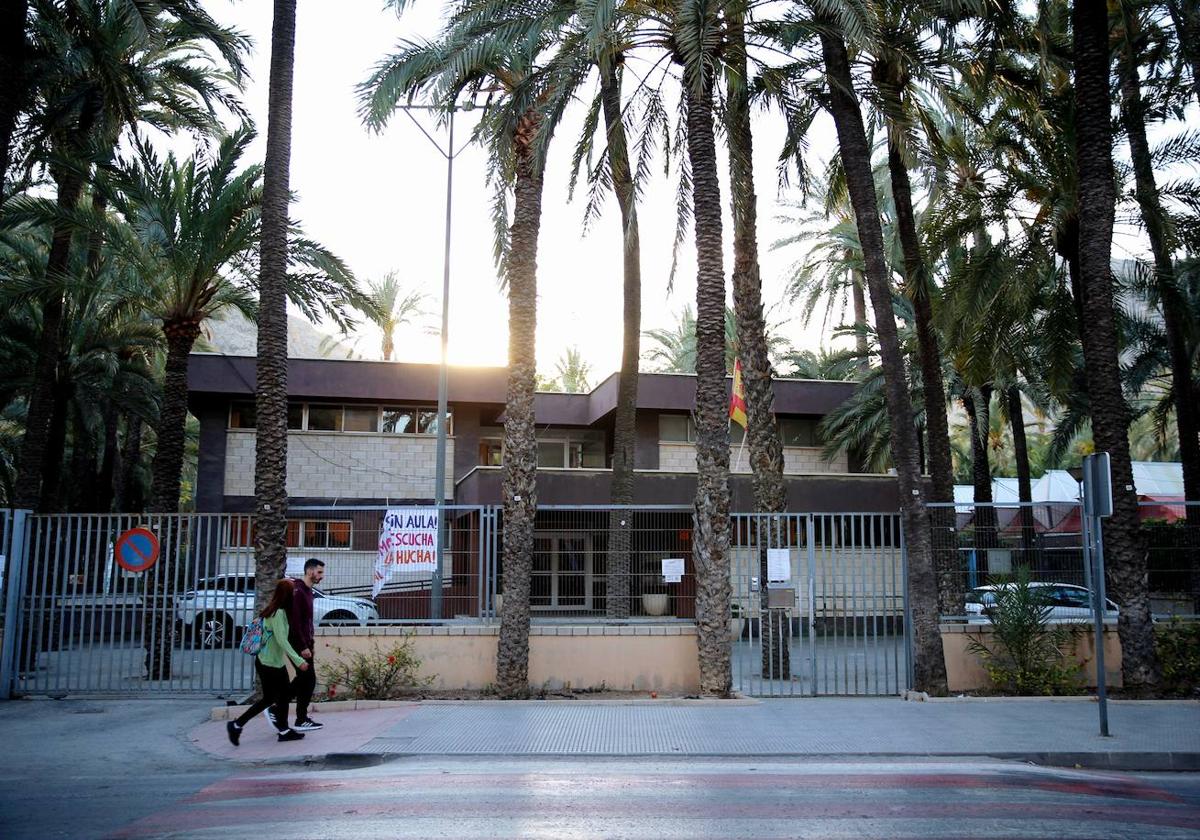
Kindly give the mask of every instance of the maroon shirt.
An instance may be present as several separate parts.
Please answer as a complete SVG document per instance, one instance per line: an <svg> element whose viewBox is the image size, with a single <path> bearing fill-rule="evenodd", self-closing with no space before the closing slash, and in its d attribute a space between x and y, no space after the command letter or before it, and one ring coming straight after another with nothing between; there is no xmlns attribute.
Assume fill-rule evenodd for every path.
<svg viewBox="0 0 1200 840"><path fill-rule="evenodd" d="M289 611L289 642L298 652L306 649L312 651L314 643L313 618L313 606L314 596L312 590L303 579L294 579L293 597Z"/></svg>

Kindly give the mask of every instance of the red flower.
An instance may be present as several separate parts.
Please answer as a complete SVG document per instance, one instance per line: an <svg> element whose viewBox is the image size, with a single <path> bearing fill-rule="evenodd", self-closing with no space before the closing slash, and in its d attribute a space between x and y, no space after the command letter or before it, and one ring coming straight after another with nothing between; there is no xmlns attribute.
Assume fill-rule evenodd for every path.
<svg viewBox="0 0 1200 840"><path fill-rule="evenodd" d="M387 659L389 665L394 665L396 661L396 659L394 655L389 655Z"/></svg>

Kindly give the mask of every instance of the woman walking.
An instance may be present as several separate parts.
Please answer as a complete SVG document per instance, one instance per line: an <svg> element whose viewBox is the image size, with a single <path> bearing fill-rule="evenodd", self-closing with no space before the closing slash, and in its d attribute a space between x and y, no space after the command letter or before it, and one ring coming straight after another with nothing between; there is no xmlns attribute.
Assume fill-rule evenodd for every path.
<svg viewBox="0 0 1200 840"><path fill-rule="evenodd" d="M301 740L305 735L287 726L291 682L285 666L285 657L293 662L297 669L304 671L310 667L309 663L297 653L288 641L289 632L288 615L293 597L293 581L286 578L278 581L271 599L260 614L264 621L264 635L269 633L255 659L255 666L262 689L262 698L246 710L238 719L227 724L228 738L237 747L244 726L258 714L271 707L272 722L283 722L282 728L277 728L279 742Z"/></svg>

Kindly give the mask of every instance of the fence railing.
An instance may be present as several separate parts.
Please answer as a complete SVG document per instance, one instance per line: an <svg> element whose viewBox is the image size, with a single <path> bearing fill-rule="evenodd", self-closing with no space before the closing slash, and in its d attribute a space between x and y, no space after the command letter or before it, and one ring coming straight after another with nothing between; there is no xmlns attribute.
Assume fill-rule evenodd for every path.
<svg viewBox="0 0 1200 840"><path fill-rule="evenodd" d="M979 618L967 608L972 591L1012 575L1020 566L1029 570L1032 581L1085 588L1087 581L1084 566L1081 505L1068 502L1036 502L1032 503L949 503L928 505L935 566L939 575L944 602L939 605L943 620L955 621ZM1200 609L1200 528L1187 525L1187 510L1200 508L1200 502L1169 501L1139 503L1141 534L1146 557L1152 613L1157 617L1196 617ZM1068 604L1074 593L1063 589L1059 613L1082 605Z"/></svg>

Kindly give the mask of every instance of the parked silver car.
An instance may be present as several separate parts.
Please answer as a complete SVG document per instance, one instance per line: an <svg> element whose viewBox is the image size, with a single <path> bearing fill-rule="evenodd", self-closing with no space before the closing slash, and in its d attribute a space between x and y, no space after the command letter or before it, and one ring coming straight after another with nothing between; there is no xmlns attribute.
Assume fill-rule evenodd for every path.
<svg viewBox="0 0 1200 840"><path fill-rule="evenodd" d="M1048 620L1055 622L1089 621L1092 617L1092 593L1086 588L1078 585L1048 582L1029 582L1030 588L1039 590L1043 595L1050 610ZM993 585L975 587L966 596L966 611L969 623L991 623L989 613L997 607L996 591L1002 586L1011 586L1012 584ZM1107 600L1104 619L1116 622L1120 608L1111 600Z"/></svg>
<svg viewBox="0 0 1200 840"><path fill-rule="evenodd" d="M177 617L186 638L190 638L196 646L208 648L226 647L237 643L240 630L252 620L255 600L255 576L249 573L219 575L200 580L195 588L187 592L177 600ZM314 624L318 626L361 625L380 616L373 601L361 598L327 595L314 587Z"/></svg>

